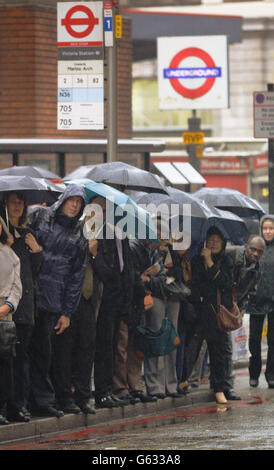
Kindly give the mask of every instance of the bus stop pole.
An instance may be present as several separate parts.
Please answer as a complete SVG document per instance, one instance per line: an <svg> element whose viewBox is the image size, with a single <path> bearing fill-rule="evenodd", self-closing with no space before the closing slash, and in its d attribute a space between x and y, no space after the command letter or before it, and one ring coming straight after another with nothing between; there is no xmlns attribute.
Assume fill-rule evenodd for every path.
<svg viewBox="0 0 274 470"><path fill-rule="evenodd" d="M107 109L107 162L112 162L117 160L117 143L118 127L117 90L117 41L114 33L113 42L113 46L108 48L108 86ZM113 17L115 20L115 12L116 8L112 6L113 13Z"/></svg>

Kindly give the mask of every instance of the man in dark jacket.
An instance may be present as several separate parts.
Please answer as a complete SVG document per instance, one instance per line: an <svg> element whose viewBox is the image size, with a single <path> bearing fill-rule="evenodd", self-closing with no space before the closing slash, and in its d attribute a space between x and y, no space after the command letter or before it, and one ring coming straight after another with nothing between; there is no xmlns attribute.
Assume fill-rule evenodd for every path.
<svg viewBox="0 0 274 470"><path fill-rule="evenodd" d="M79 219L82 214L85 202L84 190L78 186L73 184L68 186L57 202L49 208L39 207L31 213L30 224L38 242L43 247L43 260L40 272L37 278L37 317L31 345L31 388L32 408L34 413L38 415L61 417L64 412L80 412L72 400L70 384L70 371L71 365L67 351L71 349L71 335L66 334L70 323L70 318L77 309L85 274L87 259L87 241L83 235L82 229ZM61 409L56 408L56 397Z"/></svg>
<svg viewBox="0 0 274 470"><path fill-rule="evenodd" d="M265 319L267 318L268 327L267 332L267 341L268 345L267 360L265 375L269 388L274 388L274 288L274 231L274 215L266 215L260 220L262 238L263 237L266 244L263 255L260 261L261 276L255 294L250 297L247 308L247 311L250 315L249 349L251 354L249 362L250 386L257 387L259 382L259 378L261 371L262 364L261 357L261 341L263 328Z"/></svg>
<svg viewBox="0 0 274 470"><path fill-rule="evenodd" d="M233 278L236 286L237 298L237 303L240 309L244 310L246 304L250 296L255 292L258 281L260 277L260 271L259 260L263 254L265 246L265 243L263 238L257 235L251 235L245 245L239 246L228 246L226 249L226 253L232 257L234 265L234 271ZM226 360L226 382L228 387L226 393L226 398L230 400L236 400L241 398L234 392L233 364L232 357L232 350L231 335L227 335Z"/></svg>
<svg viewBox="0 0 274 470"><path fill-rule="evenodd" d="M117 344L117 338L120 322L127 319L132 306L135 275L130 251L128 238L120 237L115 230L115 227L108 224L108 230L113 231L113 238L104 233L104 238L98 239L98 245L97 254L92 263L93 269L96 275L103 285L103 292L97 320L95 357L94 362L94 372L95 402L97 408L111 408L124 405L129 404L129 400L121 400L113 394L114 354Z"/></svg>

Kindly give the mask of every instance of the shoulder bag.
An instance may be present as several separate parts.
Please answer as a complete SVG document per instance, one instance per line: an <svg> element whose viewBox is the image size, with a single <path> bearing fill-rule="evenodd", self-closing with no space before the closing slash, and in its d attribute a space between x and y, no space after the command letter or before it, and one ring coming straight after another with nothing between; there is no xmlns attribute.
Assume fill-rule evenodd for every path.
<svg viewBox="0 0 274 470"><path fill-rule="evenodd" d="M237 299L236 288L235 283L232 287L232 307L229 311L225 306L221 304L221 296L219 288L217 291L217 312L216 314L218 327L221 331L226 332L230 332L236 330L242 326L243 318L243 312L239 308L237 304ZM212 306L214 310L215 311L214 307Z"/></svg>
<svg viewBox="0 0 274 470"><path fill-rule="evenodd" d="M179 345L180 341L178 333L176 329L171 322L166 316L162 322L161 328L159 330L155 330L149 327L141 326L136 326L135 337L135 348L139 357L152 357L163 356L168 354L172 351Z"/></svg>

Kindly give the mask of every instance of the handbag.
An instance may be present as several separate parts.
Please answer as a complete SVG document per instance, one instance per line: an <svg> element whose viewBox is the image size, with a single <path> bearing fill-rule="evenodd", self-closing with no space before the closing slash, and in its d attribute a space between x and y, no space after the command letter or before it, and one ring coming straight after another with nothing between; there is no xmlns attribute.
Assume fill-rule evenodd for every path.
<svg viewBox="0 0 274 470"><path fill-rule="evenodd" d="M176 348L180 344L180 339L177 331L170 320L166 317L162 320L162 324L160 330L155 330L149 327L143 326L137 326L135 334L135 348L139 357L152 357L163 356L168 354Z"/></svg>
<svg viewBox="0 0 274 470"><path fill-rule="evenodd" d="M167 297L167 300L179 301L183 300L188 296L189 296L191 292L189 288L180 280L178 281L174 279L172 282L165 282L164 286L164 290ZM168 277L167 280L169 279Z"/></svg>
<svg viewBox="0 0 274 470"><path fill-rule="evenodd" d="M15 346L17 339L16 330L16 326L14 322L10 321L0 320L0 356L1 358L9 356L14 356L15 354Z"/></svg>
<svg viewBox="0 0 274 470"><path fill-rule="evenodd" d="M221 297L219 289L217 291L217 324L219 329L224 332L229 332L234 331L241 327L243 322L243 312L239 308L237 304L236 285L235 287L235 283L232 287L232 309L228 310L225 306L221 304Z"/></svg>

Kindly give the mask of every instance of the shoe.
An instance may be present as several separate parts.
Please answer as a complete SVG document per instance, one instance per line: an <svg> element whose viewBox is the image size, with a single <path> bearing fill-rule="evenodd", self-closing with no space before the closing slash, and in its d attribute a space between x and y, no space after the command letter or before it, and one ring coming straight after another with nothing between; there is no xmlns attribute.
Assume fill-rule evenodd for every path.
<svg viewBox="0 0 274 470"><path fill-rule="evenodd" d="M31 413L30 412L26 407L22 407L21 410L24 414L30 417L31 417Z"/></svg>
<svg viewBox="0 0 274 470"><path fill-rule="evenodd" d="M227 400L223 392L219 392L215 393L215 395L217 404L226 404L227 402Z"/></svg>
<svg viewBox="0 0 274 470"><path fill-rule="evenodd" d="M233 401L237 400L241 400L241 397L240 396L236 394L234 390L227 390L229 391L225 391L224 394L227 400L232 401L233 399Z"/></svg>
<svg viewBox="0 0 274 470"><path fill-rule="evenodd" d="M61 410L59 410L52 406L47 406L43 407L40 407L36 409L33 410L33 414L37 416L49 417L53 417L60 418L64 416L64 412Z"/></svg>
<svg viewBox="0 0 274 470"><path fill-rule="evenodd" d="M30 420L31 419L29 414L24 413L22 409L12 412L8 413L8 420L11 422L29 422Z"/></svg>
<svg viewBox="0 0 274 470"><path fill-rule="evenodd" d="M89 400L78 403L77 403L81 410L84 414L96 414L96 412L94 408L90 402Z"/></svg>
<svg viewBox="0 0 274 470"><path fill-rule="evenodd" d="M251 379L250 377L249 383L251 387L257 387L259 383L259 380L257 379Z"/></svg>
<svg viewBox="0 0 274 470"><path fill-rule="evenodd" d="M95 397L95 404L97 408L113 408L123 406L122 403L122 401L114 397L110 394L108 394L104 396Z"/></svg>
<svg viewBox="0 0 274 470"><path fill-rule="evenodd" d="M76 403L72 400L68 400L60 404L60 407L63 412L69 414L79 414L81 411L80 407L76 405Z"/></svg>
<svg viewBox="0 0 274 470"><path fill-rule="evenodd" d="M11 423L2 415L0 415L0 425L7 425Z"/></svg>
<svg viewBox="0 0 274 470"><path fill-rule="evenodd" d="M161 393L157 393L150 396L155 397L159 399L163 399L167 396L165 394Z"/></svg>
<svg viewBox="0 0 274 470"><path fill-rule="evenodd" d="M138 391L132 391L131 394L135 399L139 399L141 402L146 403L151 402L155 402L157 401L157 397L156 397L149 395L144 394L142 391Z"/></svg>
<svg viewBox="0 0 274 470"><path fill-rule="evenodd" d="M134 398L132 395L126 394L127 395L119 396L119 399L126 402L125 404L131 404L133 405L140 402L140 399L138 398Z"/></svg>

